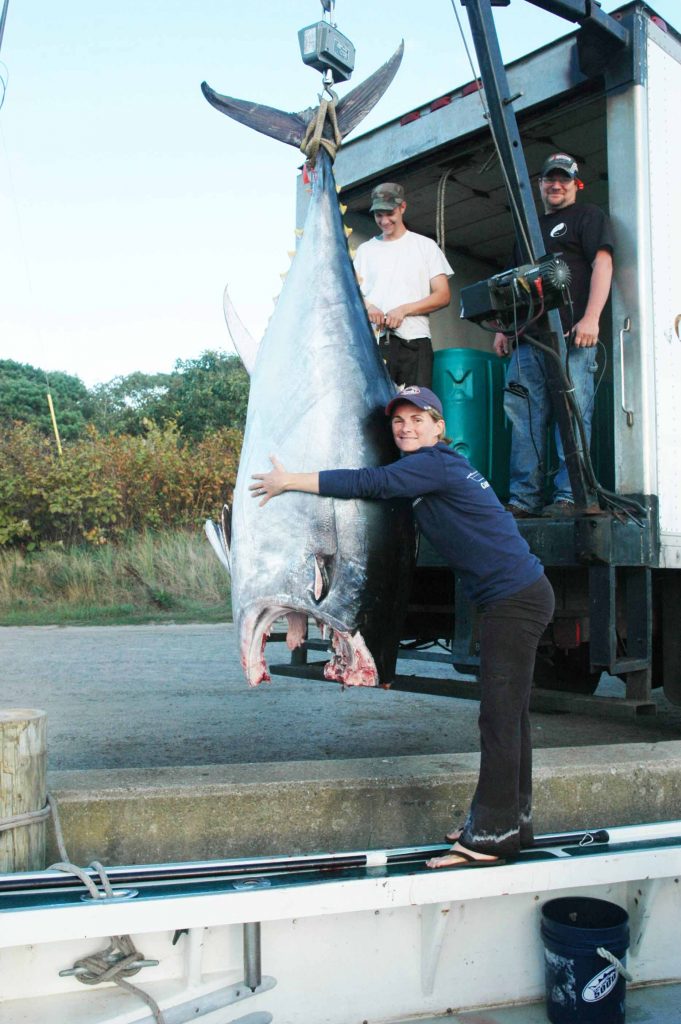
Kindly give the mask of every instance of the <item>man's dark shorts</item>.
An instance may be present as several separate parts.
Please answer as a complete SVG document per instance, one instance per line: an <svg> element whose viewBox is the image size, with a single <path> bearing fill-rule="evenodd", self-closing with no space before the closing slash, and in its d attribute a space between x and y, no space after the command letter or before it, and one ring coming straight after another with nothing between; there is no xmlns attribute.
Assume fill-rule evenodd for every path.
<svg viewBox="0 0 681 1024"><path fill-rule="evenodd" d="M392 332L387 332L379 338L379 351L386 364L390 377L398 386L411 384L430 388L432 384L433 356L431 338L404 339Z"/></svg>

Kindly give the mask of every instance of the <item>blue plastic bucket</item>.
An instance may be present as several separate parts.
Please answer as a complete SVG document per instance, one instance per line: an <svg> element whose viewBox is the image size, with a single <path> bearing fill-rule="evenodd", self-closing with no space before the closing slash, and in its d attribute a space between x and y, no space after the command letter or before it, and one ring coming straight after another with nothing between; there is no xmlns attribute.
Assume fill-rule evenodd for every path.
<svg viewBox="0 0 681 1024"><path fill-rule="evenodd" d="M542 908L541 934L544 944L547 1015L552 1024L624 1024L626 981L617 967L596 952L600 948L606 950L624 964L629 941L628 914L620 907L604 900L582 897L569 897L548 901Z"/></svg>

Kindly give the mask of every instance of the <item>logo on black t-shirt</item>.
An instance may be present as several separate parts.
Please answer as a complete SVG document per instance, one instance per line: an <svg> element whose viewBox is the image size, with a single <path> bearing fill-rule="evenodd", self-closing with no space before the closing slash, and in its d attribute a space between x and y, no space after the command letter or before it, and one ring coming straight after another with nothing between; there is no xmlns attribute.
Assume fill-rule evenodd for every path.
<svg viewBox="0 0 681 1024"><path fill-rule="evenodd" d="M564 222L560 222L553 227L550 231L550 238L556 238L561 237L567 233L567 226Z"/></svg>

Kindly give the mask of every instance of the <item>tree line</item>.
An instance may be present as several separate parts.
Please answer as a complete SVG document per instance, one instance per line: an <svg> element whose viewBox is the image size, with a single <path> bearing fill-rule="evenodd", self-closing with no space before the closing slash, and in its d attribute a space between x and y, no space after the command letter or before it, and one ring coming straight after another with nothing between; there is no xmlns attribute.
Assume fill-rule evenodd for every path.
<svg viewBox="0 0 681 1024"><path fill-rule="evenodd" d="M9 360L0 360L0 545L31 551L49 544L104 544L122 539L129 531L198 528L205 518L218 516L223 503L231 500L245 424L249 382L238 357L206 350L197 360L178 361L170 374L136 373L87 389L79 378L65 373L46 373L34 367ZM61 455L57 451L46 396L49 387L63 444Z"/></svg>
<svg viewBox="0 0 681 1024"><path fill-rule="evenodd" d="M163 430L172 423L181 438L196 441L221 428L244 429L250 379L237 356L209 350L194 360L177 360L172 372L152 374L138 372L118 377L90 389L76 376L61 372L46 373L38 368L11 360L0 360L0 426L9 427L16 422L31 425L44 435L53 435L47 396L48 388L52 397L61 439L67 441L83 438L90 427L100 434L143 436L152 425Z"/></svg>

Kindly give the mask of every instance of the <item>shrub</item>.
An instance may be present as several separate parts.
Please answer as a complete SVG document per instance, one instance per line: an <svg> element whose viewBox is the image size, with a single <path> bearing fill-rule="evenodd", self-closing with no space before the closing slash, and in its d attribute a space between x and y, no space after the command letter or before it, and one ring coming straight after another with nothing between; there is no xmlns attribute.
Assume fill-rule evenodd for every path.
<svg viewBox="0 0 681 1024"><path fill-rule="evenodd" d="M150 424L144 436L100 435L90 426L84 438L64 444L61 458L51 442L32 425L17 423L0 437L0 545L19 545L29 550L47 543L71 544L85 542L99 545L114 540L131 530L179 528L198 525L209 516L218 516L224 502L231 500L242 439L240 430L223 428L195 444L184 442L174 424L162 429Z"/></svg>

